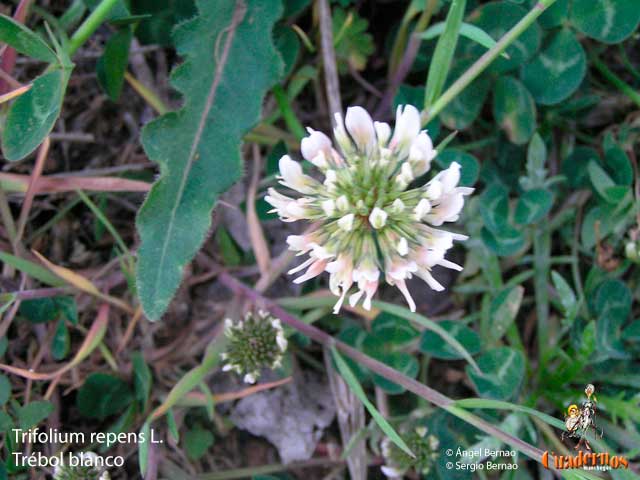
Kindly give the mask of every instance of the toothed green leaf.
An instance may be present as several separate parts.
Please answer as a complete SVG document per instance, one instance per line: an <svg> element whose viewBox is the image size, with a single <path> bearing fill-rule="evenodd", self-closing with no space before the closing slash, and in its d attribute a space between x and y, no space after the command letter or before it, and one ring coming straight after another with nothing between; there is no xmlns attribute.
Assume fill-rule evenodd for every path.
<svg viewBox="0 0 640 480"><path fill-rule="evenodd" d="M181 280L184 267L192 259L202 243L211 225L211 212L219 195L240 178L242 169L240 147L243 135L258 121L262 99L266 91L279 77L282 63L273 45L271 32L274 22L279 18L281 7L279 0L239 0L224 2L212 2L201 0L198 4L200 15L176 28L174 35L178 53L187 59L172 75L173 85L185 96L183 109L163 116L147 125L143 132L142 141L147 155L160 165L161 175L152 188L137 218L137 226L142 241L138 254L137 285L143 308L148 318L156 321L165 312Z"/></svg>

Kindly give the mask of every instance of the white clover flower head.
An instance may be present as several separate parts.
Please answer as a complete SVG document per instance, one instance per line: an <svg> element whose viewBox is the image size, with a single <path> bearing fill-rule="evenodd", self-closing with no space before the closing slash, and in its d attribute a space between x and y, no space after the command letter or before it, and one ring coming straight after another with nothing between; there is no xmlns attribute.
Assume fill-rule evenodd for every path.
<svg viewBox="0 0 640 480"><path fill-rule="evenodd" d="M58 464L54 467L53 480L75 480L79 479L86 480L110 480L109 472L100 467L100 457L94 452L89 451L70 454L77 459L77 464L72 465Z"/></svg>
<svg viewBox="0 0 640 480"><path fill-rule="evenodd" d="M293 235L288 238L289 249L310 257L288 273L305 272L293 281L300 283L328 271L330 289L339 298L334 308L337 314L346 298L353 307L361 301L364 308L368 310L382 278L402 291L411 310L415 310L415 304L405 282L416 274L435 290L442 290L443 286L432 277L431 270L437 265L458 270L459 266L443 258L455 240L466 240L465 236L434 228L448 222L456 221L464 204L464 197L472 193L473 189L458 186L460 178L460 165L454 162L422 186L408 187L428 172L437 153L427 132L421 130L420 114L414 106L398 107L394 129L384 122L374 122L363 107L350 107L344 117L336 112L334 134L339 149L334 149L326 135L311 129L301 144L303 156L319 168L325 176L324 181L319 181L304 173L300 164L285 155L280 162L280 179L282 184L298 193L297 199L270 189L265 199L284 222L309 220L320 226L307 235Z"/></svg>
<svg viewBox="0 0 640 480"><path fill-rule="evenodd" d="M281 322L266 311L261 310L257 312L248 312L242 321L235 322L229 319L225 319L225 334L228 339L227 350L220 356L224 363L222 371L232 371L242 376L245 383L253 384L257 381L263 368L275 369L281 366L288 345ZM289 239L294 245L301 239Z"/></svg>
<svg viewBox="0 0 640 480"><path fill-rule="evenodd" d="M435 464L439 455L438 453L439 441L434 435L428 434L428 429L424 426L418 426L401 435L403 439L415 457L410 456L387 438L382 440L381 449L386 464L380 467L382 471L388 478L402 478L409 470L413 470L421 476L426 476Z"/></svg>

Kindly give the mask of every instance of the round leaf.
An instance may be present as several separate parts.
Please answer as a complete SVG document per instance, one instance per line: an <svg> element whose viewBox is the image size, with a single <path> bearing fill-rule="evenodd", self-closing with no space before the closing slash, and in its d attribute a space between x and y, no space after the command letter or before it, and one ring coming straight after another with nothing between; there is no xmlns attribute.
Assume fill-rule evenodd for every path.
<svg viewBox="0 0 640 480"><path fill-rule="evenodd" d="M534 100L530 93L521 82L512 77L507 76L499 78L496 84L493 99L493 111L495 119L505 131L510 141L518 145L526 143L531 137L536 128L536 109Z"/></svg>
<svg viewBox="0 0 640 480"><path fill-rule="evenodd" d="M463 357L447 343L442 341L442 337L434 332L429 330L425 330L422 335L420 343L420 350L436 358L446 360L453 360L462 359ZM459 342L463 345L468 352L473 355L480 351L481 345L479 336L474 330L459 322L446 320L439 323L439 325L455 338Z"/></svg>
<svg viewBox="0 0 640 480"><path fill-rule="evenodd" d="M570 96L579 86L583 79L586 72L586 57L585 52L573 33L568 30L562 30L554 36L544 50L535 57L532 62L523 67L521 75L523 82L532 94L537 103L545 105L550 105L558 103Z"/></svg>
<svg viewBox="0 0 640 480"><path fill-rule="evenodd" d="M455 97L441 113L440 117L443 123L451 129L456 129L461 130L470 126L479 114L488 94L490 86L490 78L486 75L481 75ZM471 65L471 61L462 61L454 64L448 77L448 82L447 87L465 71Z"/></svg>
<svg viewBox="0 0 640 480"><path fill-rule="evenodd" d="M524 246L525 242L523 235L516 229L509 225L508 225L497 235L486 228L482 228L481 235L483 242L491 251L500 256L508 256L513 255L519 251Z"/></svg>
<svg viewBox="0 0 640 480"><path fill-rule="evenodd" d="M371 327L374 335L388 342L395 344L404 344L416 338L419 334L417 330L415 330L407 320L385 312L381 312L374 320Z"/></svg>
<svg viewBox="0 0 640 480"><path fill-rule="evenodd" d="M586 35L602 42L611 44L621 42L632 34L640 22L640 6L636 0L573 0L571 19L576 28Z"/></svg>
<svg viewBox="0 0 640 480"><path fill-rule="evenodd" d="M524 7L505 1L487 3L472 13L469 20L486 32L494 39L500 39L517 23L528 13ZM531 26L524 31L506 50L509 59L501 57L494 61L488 70L501 73L515 69L534 55L539 48L541 34L539 26L534 22ZM482 53L482 47L474 46L473 50Z"/></svg>
<svg viewBox="0 0 640 480"><path fill-rule="evenodd" d="M589 147L579 146L574 149L562 163L562 173L566 176L568 185L571 189L584 188L588 188L590 183L587 171L587 166L592 160L599 164L599 156L596 150Z"/></svg>
<svg viewBox="0 0 640 480"><path fill-rule="evenodd" d="M379 360L410 378L416 378L419 370L419 364L415 357L408 353L404 352L394 352L383 356ZM374 374L373 377L374 383L384 390L389 394L401 394L405 392L405 388L392 382L381 376Z"/></svg>
<svg viewBox="0 0 640 480"><path fill-rule="evenodd" d="M484 397L505 400L512 398L517 392L524 377L525 369L525 365L524 358L521 352L507 347L502 347L490 350L478 358L478 365L481 371L479 373L467 366L466 371L479 394Z"/></svg>
<svg viewBox="0 0 640 480"><path fill-rule="evenodd" d="M547 29L560 26L567 17L569 9L569 0L556 0L554 4L547 8L537 19L538 24L543 28ZM533 8L538 2L538 0L534 0L530 2L530 7Z"/></svg>
<svg viewBox="0 0 640 480"><path fill-rule="evenodd" d="M88 418L95 418L100 420L120 412L126 408L131 402L133 398L132 392L127 383L120 379L110 375L99 373L94 373L89 376L78 392L77 399L77 406L81 414Z"/></svg>
<svg viewBox="0 0 640 480"><path fill-rule="evenodd" d="M17 161L32 153L45 139L52 129L59 114L69 75L69 72L59 69L55 69L38 77L28 91L16 99L10 108L2 134L2 147L5 157L10 161Z"/></svg>

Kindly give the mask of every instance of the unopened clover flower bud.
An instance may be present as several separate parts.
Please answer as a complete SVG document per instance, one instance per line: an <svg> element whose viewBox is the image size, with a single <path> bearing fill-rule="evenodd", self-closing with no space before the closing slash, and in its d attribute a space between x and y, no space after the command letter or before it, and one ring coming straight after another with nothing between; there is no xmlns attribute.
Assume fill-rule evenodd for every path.
<svg viewBox="0 0 640 480"><path fill-rule="evenodd" d="M338 220L338 226L343 230L346 232L350 232L353 228L353 226L355 215L353 214L347 214Z"/></svg>
<svg viewBox="0 0 640 480"><path fill-rule="evenodd" d="M404 202L400 199L396 199L392 204L392 208L391 209L394 214L400 214L404 212L405 206Z"/></svg>
<svg viewBox="0 0 640 480"><path fill-rule="evenodd" d="M381 229L385 226L388 215L385 211L377 207L375 207L371 212L369 216L369 222L373 228L377 229Z"/></svg>
<svg viewBox="0 0 640 480"><path fill-rule="evenodd" d="M625 244L625 254L628 259L636 263L640 263L640 245L636 242L630 241Z"/></svg>
<svg viewBox="0 0 640 480"><path fill-rule="evenodd" d="M322 202L322 207L324 211L327 216L332 216L335 211L336 205L334 200L333 199L329 199Z"/></svg>
<svg viewBox="0 0 640 480"><path fill-rule="evenodd" d="M344 212L346 212L349 208L349 202L346 196L345 195L341 195L336 201L336 205L339 211Z"/></svg>
<svg viewBox="0 0 640 480"><path fill-rule="evenodd" d="M465 240L465 236L432 227L457 220L464 203L464 197L472 193L472 189L457 186L460 179L460 165L454 162L424 185L408 188L419 177L428 172L436 152L426 131L421 131L420 113L414 106L398 106L394 131L386 123L374 122L362 107L348 108L345 121L340 113L335 114L334 136L340 151L334 149L320 133L310 129L309 134L302 142L303 156L316 162L325 177L324 181L318 181L302 172L301 167L292 165L293 160L286 155L281 162L281 183L299 193L299 199L292 198L270 189L265 199L285 223L304 219L317 226L310 234L291 236L286 243L300 255L309 255L307 260L291 270L291 274L306 270L293 281L300 284L325 272L329 273L329 288L338 298L333 310L337 314L346 299L352 307L361 302L365 309L371 308L373 298L382 280L398 288L405 298L411 310L416 310L407 282L415 275L422 279L433 289L440 290L444 288L431 274L432 267L439 266L459 270L459 266L445 259L445 254L453 245L453 240ZM325 169L325 159L329 166Z"/></svg>
<svg viewBox="0 0 640 480"><path fill-rule="evenodd" d="M407 239L403 237L398 243L397 248L397 252L402 256L406 256L409 252L409 248L408 244Z"/></svg>
<svg viewBox="0 0 640 480"><path fill-rule="evenodd" d="M224 362L222 371L233 371L242 376L245 383L255 383L259 377L262 369L273 369L281 366L287 346L287 341L280 320L264 311L248 312L243 320L235 322L230 319L225 319L225 334L228 340L228 347L221 357Z"/></svg>

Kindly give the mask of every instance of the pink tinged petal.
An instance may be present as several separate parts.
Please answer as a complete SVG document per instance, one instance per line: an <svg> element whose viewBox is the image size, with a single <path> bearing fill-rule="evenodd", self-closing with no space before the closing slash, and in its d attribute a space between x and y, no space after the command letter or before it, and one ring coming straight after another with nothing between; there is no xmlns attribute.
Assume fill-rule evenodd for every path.
<svg viewBox="0 0 640 480"><path fill-rule="evenodd" d="M313 263L314 262L318 260L313 257L310 257L302 263L287 272L290 275L294 274L302 270Z"/></svg>
<svg viewBox="0 0 640 480"><path fill-rule="evenodd" d="M331 155L332 143L328 136L321 132L309 129L310 135L301 140L301 152L304 158L309 161L313 161L314 158L320 154L327 156Z"/></svg>
<svg viewBox="0 0 640 480"><path fill-rule="evenodd" d="M416 310L416 306L414 301L408 289L404 280L400 280L396 282L397 289L398 288L405 298L408 304L409 308L411 312L415 312Z"/></svg>
<svg viewBox="0 0 640 480"><path fill-rule="evenodd" d="M363 302L363 308L368 311L372 310L371 309L372 303L372 299L376 292L378 287L378 282L367 282L365 289L366 296Z"/></svg>
<svg viewBox="0 0 640 480"><path fill-rule="evenodd" d="M303 275L297 278L292 282L299 284L304 282L319 275L323 272L325 267L327 263L327 260L316 260Z"/></svg>
<svg viewBox="0 0 640 480"><path fill-rule="evenodd" d="M456 194L445 197L443 200L427 217L427 219L432 225L437 226L442 225L442 223L456 221L464 205L464 197L460 194Z"/></svg>
<svg viewBox="0 0 640 480"><path fill-rule="evenodd" d="M363 108L359 106L354 106L347 109L345 121L347 130L355 142L359 150L365 152L370 152L376 141L375 129L371 118L368 112Z"/></svg>
<svg viewBox="0 0 640 480"><path fill-rule="evenodd" d="M376 133L377 138L379 146L385 146L390 138L391 130L390 126L384 122L378 122L374 122L374 126Z"/></svg>

